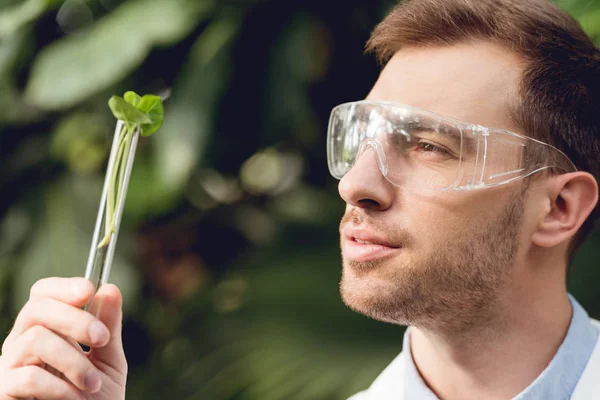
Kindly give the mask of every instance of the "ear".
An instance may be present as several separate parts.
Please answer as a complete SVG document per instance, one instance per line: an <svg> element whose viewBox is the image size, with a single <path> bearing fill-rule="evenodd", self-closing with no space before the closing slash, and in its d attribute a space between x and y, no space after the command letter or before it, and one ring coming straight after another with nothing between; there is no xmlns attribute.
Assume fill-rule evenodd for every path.
<svg viewBox="0 0 600 400"><path fill-rule="evenodd" d="M534 243L542 247L553 247L568 240L574 236L596 205L598 201L598 185L595 179L591 174L584 172L576 172L554 176L548 179L547 191L545 195L550 205L540 219L532 238Z"/></svg>

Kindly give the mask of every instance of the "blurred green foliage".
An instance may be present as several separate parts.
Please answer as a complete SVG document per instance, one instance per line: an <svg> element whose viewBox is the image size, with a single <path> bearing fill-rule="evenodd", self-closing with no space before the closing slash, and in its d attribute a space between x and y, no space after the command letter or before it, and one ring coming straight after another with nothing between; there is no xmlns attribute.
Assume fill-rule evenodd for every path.
<svg viewBox="0 0 600 400"><path fill-rule="evenodd" d="M344 209L334 181L327 173L324 134L330 110L339 103L364 97L379 73L374 59L363 55L364 41L394 2L390 0L228 0L0 0L0 8L0 280L0 330L7 333L34 280L48 276L81 276L84 270L115 120L106 104L111 95L131 90L167 96L165 123L157 135L140 141L111 280L121 287L125 300L124 340L130 367L128 399L342 399L366 387L400 349L403 330L356 315L342 305L338 292L340 269L337 226ZM577 257L569 288L593 316L600 317L600 295L593 284L600 279L596 233ZM600 39L600 1L562 0L560 4L574 14L594 37Z"/></svg>

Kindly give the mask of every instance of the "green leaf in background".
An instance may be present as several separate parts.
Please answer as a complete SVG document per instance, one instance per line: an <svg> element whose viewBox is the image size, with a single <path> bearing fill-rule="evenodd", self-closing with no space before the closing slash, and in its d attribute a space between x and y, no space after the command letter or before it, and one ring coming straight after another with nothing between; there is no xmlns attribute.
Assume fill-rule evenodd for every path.
<svg viewBox="0 0 600 400"><path fill-rule="evenodd" d="M144 95L141 99L137 106L139 110L145 113L152 122L141 124L141 132L142 136L148 136L157 131L162 125L164 118L164 109L162 100L160 96L152 95Z"/></svg>
<svg viewBox="0 0 600 400"><path fill-rule="evenodd" d="M587 34L593 37L597 37L600 33L600 9L589 13L581 17L580 21L582 25Z"/></svg>
<svg viewBox="0 0 600 400"><path fill-rule="evenodd" d="M6 79L14 68L25 45L30 37L23 33L15 35L9 40L0 40L0 79ZM0 21L1 23L1 16Z"/></svg>
<svg viewBox="0 0 600 400"><path fill-rule="evenodd" d="M0 39L0 121L12 123L19 122L30 122L38 119L40 115L39 111L24 103L21 94L18 89L16 80L14 75L20 61L33 52L30 43L32 36L31 32L27 32L21 31L14 34L8 39Z"/></svg>
<svg viewBox="0 0 600 400"><path fill-rule="evenodd" d="M84 111L76 113L70 114L58 122L54 130L50 145L51 156L55 160L64 162L70 170L75 174L94 174L102 169L110 149L107 144L106 131L106 127L111 125L108 119L100 116L94 113Z"/></svg>
<svg viewBox="0 0 600 400"><path fill-rule="evenodd" d="M112 96L108 103L111 110L116 118L130 124L147 124L152 123L151 118L139 109L128 103L122 98L118 96Z"/></svg>
<svg viewBox="0 0 600 400"><path fill-rule="evenodd" d="M234 13L230 13L211 23L193 44L179 78L174 84L172 102L169 109L169 116L161 129L162 133L150 143L155 154L154 183L173 193L180 193L188 183L191 175L202 156L207 140L213 135L217 109L222 96L228 85L233 44L242 24L241 15ZM146 185L142 180L141 185Z"/></svg>
<svg viewBox="0 0 600 400"><path fill-rule="evenodd" d="M21 29L23 26L33 22L46 12L49 8L61 3L63 1L55 0L25 0L19 4L3 8L0 12L0 39L8 38Z"/></svg>
<svg viewBox="0 0 600 400"><path fill-rule="evenodd" d="M127 91L124 95L123 97L126 102L132 105L137 108L139 108L139 105L142 99L142 97L136 93L132 91Z"/></svg>
<svg viewBox="0 0 600 400"><path fill-rule="evenodd" d="M43 109L52 110L64 109L73 106L119 81L133 71L146 57L154 46L163 46L178 42L191 32L201 18L206 17L212 6L211 0L185 1L143 0L129 0L97 22L85 36L71 36L57 41L45 47L34 61L25 96L28 102Z"/></svg>

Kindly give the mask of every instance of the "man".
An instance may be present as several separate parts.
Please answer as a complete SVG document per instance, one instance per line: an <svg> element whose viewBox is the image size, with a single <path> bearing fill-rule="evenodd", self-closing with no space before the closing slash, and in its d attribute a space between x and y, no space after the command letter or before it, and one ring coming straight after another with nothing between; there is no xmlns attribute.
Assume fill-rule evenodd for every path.
<svg viewBox="0 0 600 400"><path fill-rule="evenodd" d="M387 63L366 101L341 106L333 111L328 141L330 171L340 179L339 190L348 207L340 228L343 259L342 298L349 307L372 318L410 327L405 335L403 351L367 390L352 400L422 399L600 399L600 366L599 323L591 322L584 310L566 291L567 264L597 218L600 136L600 53L576 22L545 0L413 0L400 5L376 28L367 47Z"/></svg>
<svg viewBox="0 0 600 400"><path fill-rule="evenodd" d="M399 5L375 31L368 45L387 64L366 100L338 106L332 113L328 135L329 170L340 180L339 191L348 206L340 227L343 262L341 297L349 307L374 319L410 327L404 337L404 350L367 390L352 399L600 399L600 348L598 341L600 327L565 290L567 267L575 251L591 230L597 216L600 138L600 53L574 21L545 0L413 0ZM120 339L121 299L118 288L107 284L99 294L104 302L99 320L79 309L92 295L92 286L82 279L52 279L37 282L3 347L0 362L0 400L20 398L57 399L124 399L127 368ZM89 356L83 354L76 342L92 346Z"/></svg>

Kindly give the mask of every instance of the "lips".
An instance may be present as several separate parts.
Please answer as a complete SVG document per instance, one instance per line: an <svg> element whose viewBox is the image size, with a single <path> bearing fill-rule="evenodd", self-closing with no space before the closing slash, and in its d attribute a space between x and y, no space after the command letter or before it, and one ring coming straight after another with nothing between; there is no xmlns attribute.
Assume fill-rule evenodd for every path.
<svg viewBox="0 0 600 400"><path fill-rule="evenodd" d="M401 247L391 242L382 235L369 228L362 228L350 226L345 226L342 231L342 251L344 258L350 261L361 262L373 261L379 259L390 256L397 252Z"/></svg>

